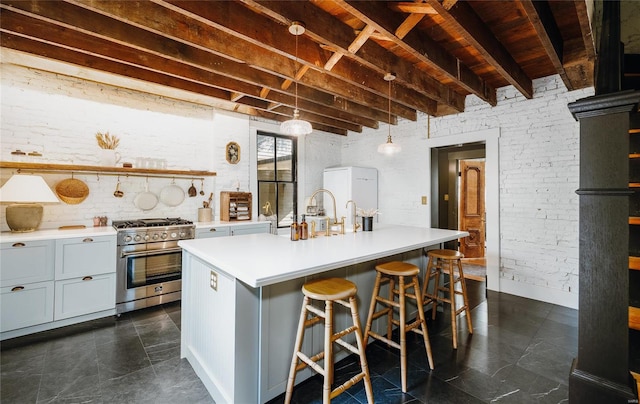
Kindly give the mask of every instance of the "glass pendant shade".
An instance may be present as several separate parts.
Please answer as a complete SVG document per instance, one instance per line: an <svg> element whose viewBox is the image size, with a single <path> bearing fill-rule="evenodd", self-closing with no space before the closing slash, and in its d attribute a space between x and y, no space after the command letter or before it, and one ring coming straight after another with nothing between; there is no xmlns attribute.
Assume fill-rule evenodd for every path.
<svg viewBox="0 0 640 404"><path fill-rule="evenodd" d="M388 135L387 142L379 145L377 149L378 153L389 155L392 155L400 152L401 150L401 146L393 143L391 137L391 135Z"/></svg>
<svg viewBox="0 0 640 404"><path fill-rule="evenodd" d="M310 134L312 131L312 127L310 123L306 121L299 119L299 112L296 108L294 111L293 119L288 120L281 123L280 128L280 132L283 134L296 136Z"/></svg>

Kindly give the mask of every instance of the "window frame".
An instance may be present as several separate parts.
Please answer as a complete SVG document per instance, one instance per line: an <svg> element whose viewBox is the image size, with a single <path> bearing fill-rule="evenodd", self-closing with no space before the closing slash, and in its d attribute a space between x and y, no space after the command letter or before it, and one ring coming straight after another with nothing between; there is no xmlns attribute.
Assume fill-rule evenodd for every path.
<svg viewBox="0 0 640 404"><path fill-rule="evenodd" d="M262 207L265 202L260 200L260 192L261 184L275 184L276 194L276 199L275 206L271 207L277 218L277 228L289 228L289 224L279 225L286 215L283 216L279 211L280 201L280 184L289 184L293 185L293 192L291 204L293 215L297 215L298 193L298 167L297 163L298 157L298 137L284 135L263 130L258 130L256 134L256 163L257 199L258 215L263 213ZM277 145L278 139L284 139L292 141L291 164L291 180L279 180L277 174L278 163L277 152L277 147L274 147L273 155L274 167L274 177L270 180L261 180L258 171L260 167L260 161L258 157L260 141L259 143L259 136L274 138L274 145Z"/></svg>

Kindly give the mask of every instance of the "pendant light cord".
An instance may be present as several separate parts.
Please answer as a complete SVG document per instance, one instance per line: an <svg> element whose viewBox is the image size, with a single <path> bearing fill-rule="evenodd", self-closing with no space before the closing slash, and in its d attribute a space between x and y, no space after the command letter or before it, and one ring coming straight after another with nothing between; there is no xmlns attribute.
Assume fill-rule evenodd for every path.
<svg viewBox="0 0 640 404"><path fill-rule="evenodd" d="M295 85L295 109L297 112L298 108L298 79L297 75L298 73L298 36L300 35L295 35L295 56L296 54L295 61L294 77Z"/></svg>
<svg viewBox="0 0 640 404"><path fill-rule="evenodd" d="M393 80L388 80L388 91L389 95L388 100L388 135L390 139L391 133L390 131L391 127L391 81Z"/></svg>

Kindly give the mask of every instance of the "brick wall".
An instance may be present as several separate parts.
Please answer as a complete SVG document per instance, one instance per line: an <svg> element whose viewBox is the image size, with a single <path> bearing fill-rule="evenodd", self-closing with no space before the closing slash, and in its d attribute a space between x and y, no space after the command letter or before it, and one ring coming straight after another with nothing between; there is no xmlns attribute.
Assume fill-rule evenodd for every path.
<svg viewBox="0 0 640 404"><path fill-rule="evenodd" d="M578 250L578 199L575 191L579 185L579 126L567 109L567 103L592 95L593 89L567 92L558 75L534 81L534 98L528 101L510 86L498 90L498 105L493 108L473 96L467 97L465 113L429 119L421 113L417 122L402 121L391 129L394 141L403 147L401 154L394 157L378 156L374 148L385 140L388 127L384 123L378 131L367 130L360 134L351 134L343 144L343 165L355 164L363 160L380 170L381 222L405 224L430 224L430 205L420 205L420 195L430 195L427 136L434 138L470 134L487 129L500 128L499 151L500 258L499 267L500 285L516 293L536 298L555 293L561 295L555 302L571 306L577 304Z"/></svg>

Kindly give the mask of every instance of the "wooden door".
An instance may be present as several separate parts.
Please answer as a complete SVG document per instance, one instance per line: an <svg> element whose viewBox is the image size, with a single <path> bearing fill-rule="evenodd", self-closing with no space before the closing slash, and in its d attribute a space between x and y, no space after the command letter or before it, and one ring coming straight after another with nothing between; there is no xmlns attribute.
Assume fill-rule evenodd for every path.
<svg viewBox="0 0 640 404"><path fill-rule="evenodd" d="M470 235L460 240L460 251L468 258L477 258L484 257L485 252L485 160L460 160L460 181L459 214L459 229L469 232Z"/></svg>

